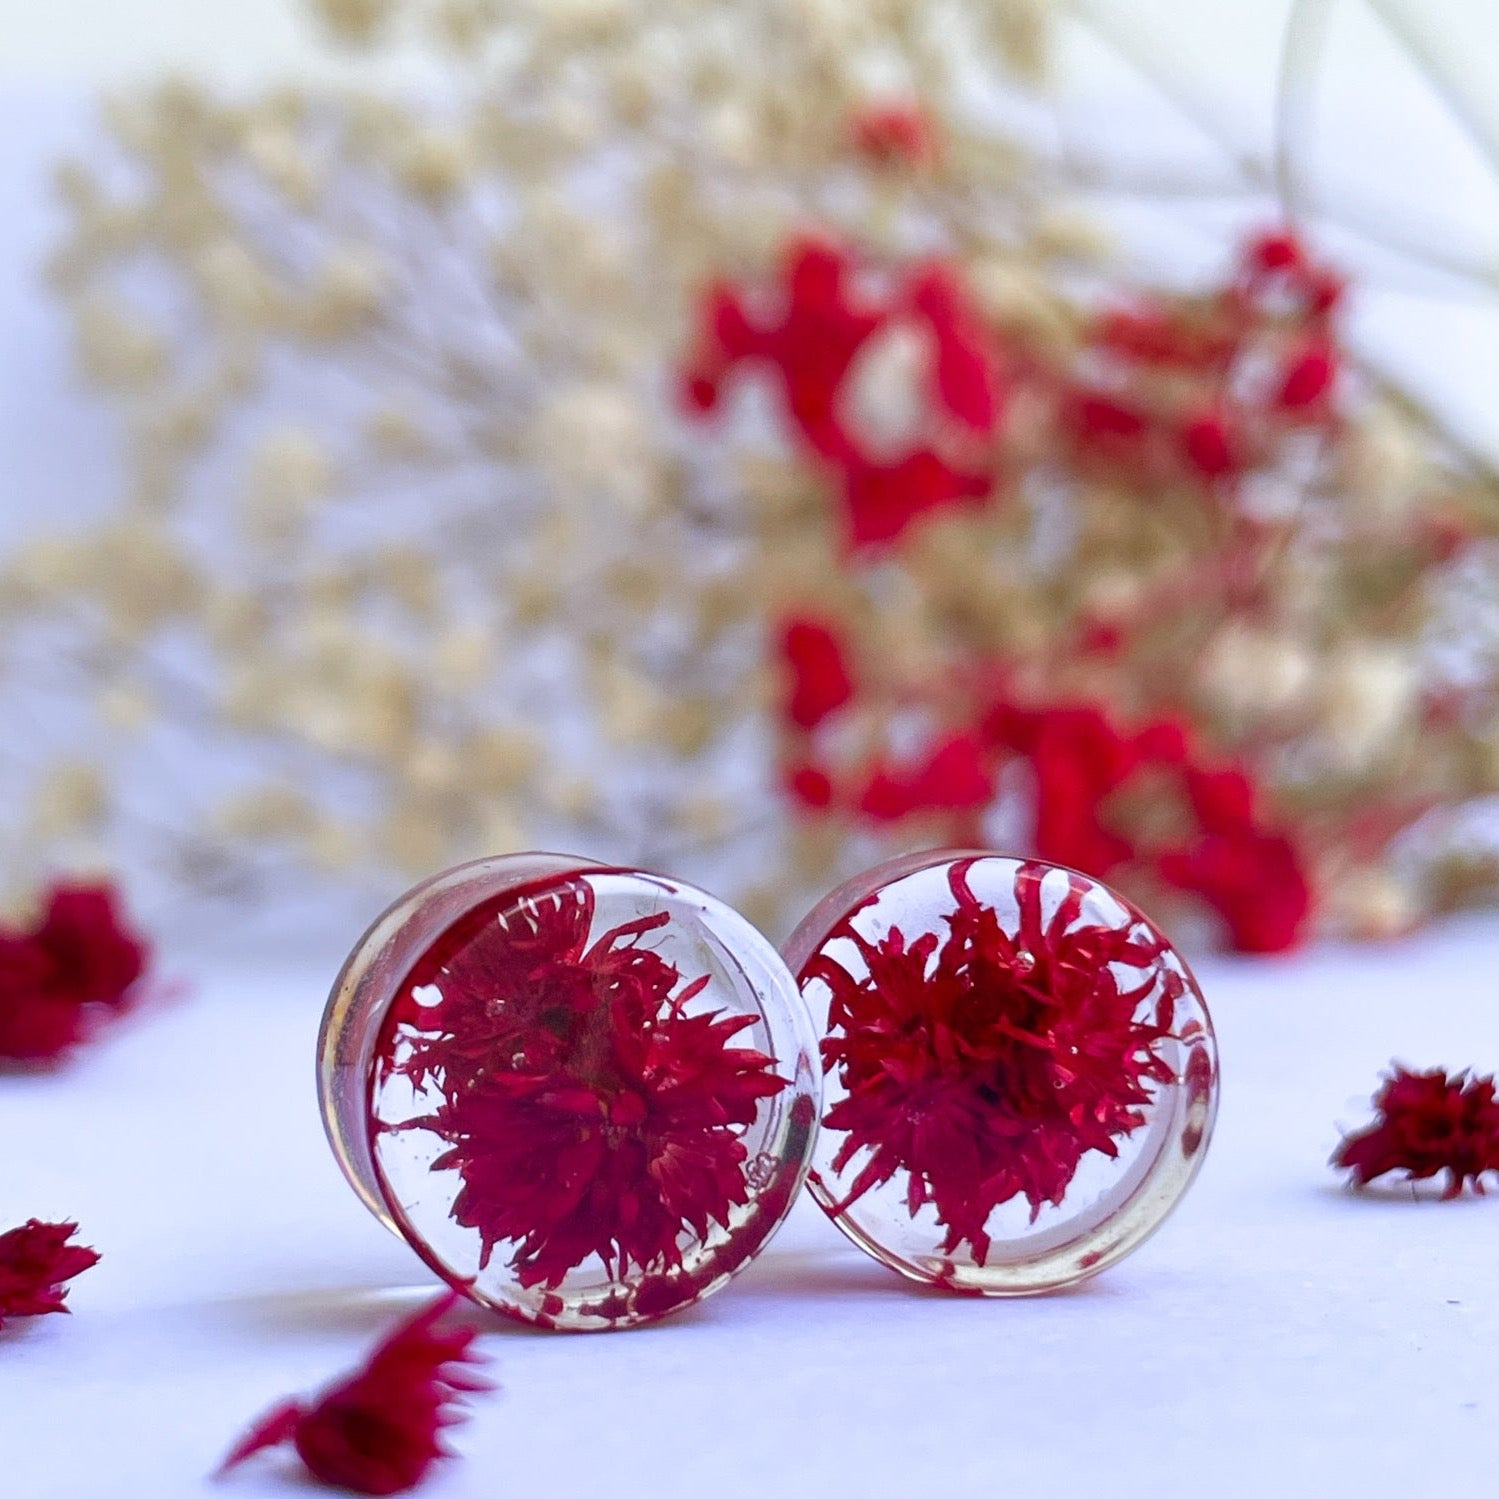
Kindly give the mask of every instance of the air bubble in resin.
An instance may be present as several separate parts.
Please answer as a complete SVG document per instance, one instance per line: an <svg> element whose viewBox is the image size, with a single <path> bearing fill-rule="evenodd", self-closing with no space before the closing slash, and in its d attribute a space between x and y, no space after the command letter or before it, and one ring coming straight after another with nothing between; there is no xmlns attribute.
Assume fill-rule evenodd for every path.
<svg viewBox="0 0 1499 1499"><path fill-rule="evenodd" d="M576 1330L627 1327L677 1311L718 1289L757 1253L784 1217L805 1174L820 1101L815 1037L792 976L765 937L716 898L666 877L565 856L532 854L483 860L451 870L409 893L377 922L347 962L329 1002L320 1044L320 1083L328 1133L344 1171L367 1204L444 1279L483 1304L532 1324Z"/></svg>

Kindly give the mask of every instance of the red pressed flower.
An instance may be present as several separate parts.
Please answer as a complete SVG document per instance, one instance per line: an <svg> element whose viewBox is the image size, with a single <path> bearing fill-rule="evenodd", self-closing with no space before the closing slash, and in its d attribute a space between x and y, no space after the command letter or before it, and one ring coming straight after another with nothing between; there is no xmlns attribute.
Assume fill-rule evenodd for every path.
<svg viewBox="0 0 1499 1499"><path fill-rule="evenodd" d="M972 859L953 864L948 880L957 904L945 937L930 931L909 943L897 926L872 944L845 922L840 932L858 946L862 962L857 977L822 952L801 976L824 980L831 992L829 1034L822 1044L824 1069L836 1073L846 1095L827 1112L824 1127L847 1134L834 1159L835 1172L866 1154L839 1212L901 1171L907 1174L906 1202L912 1216L931 1204L945 1230L943 1253L967 1243L980 1264L989 1251L986 1223L996 1207L1019 1196L1029 1201L1033 1221L1045 1203L1059 1204L1086 1154L1117 1156L1119 1141L1143 1125L1154 1084L1170 1080L1170 1068L1156 1049L1168 1033L1157 1009L1146 1019L1136 1014L1157 982L1161 943L1136 925L1121 930L1079 923L1086 883L1075 876L1048 919L1043 913L1044 865L1022 865L1014 883L1020 923L1013 937L967 883ZM1127 987L1120 970L1150 968L1138 987Z"/></svg>
<svg viewBox="0 0 1499 1499"><path fill-rule="evenodd" d="M930 115L918 105L909 101L868 105L858 112L853 123L853 142L858 152L881 164L927 165L935 159L937 152L936 134Z"/></svg>
<svg viewBox="0 0 1499 1499"><path fill-rule="evenodd" d="M1499 1107L1493 1076L1473 1077L1466 1071L1450 1076L1441 1068L1419 1073L1395 1064L1373 1100L1378 1115L1370 1126L1343 1139L1330 1164L1350 1171L1359 1187L1397 1170L1414 1182L1449 1173L1443 1197L1456 1198L1467 1185L1482 1194L1484 1173L1499 1170Z"/></svg>
<svg viewBox="0 0 1499 1499"><path fill-rule="evenodd" d="M1284 411L1303 411L1321 402L1331 391L1337 372L1336 355L1331 346L1321 341L1314 341L1293 352L1284 365L1280 382L1274 397L1275 404Z"/></svg>
<svg viewBox="0 0 1499 1499"><path fill-rule="evenodd" d="M398 1494L417 1487L437 1460L450 1454L442 1439L443 1430L460 1418L456 1405L464 1395L492 1387L471 1368L484 1360L470 1347L477 1333L471 1326L440 1330L438 1324L460 1298L448 1292L399 1325L377 1346L361 1369L308 1404L286 1401L263 1417L229 1453L219 1471L226 1472L263 1450L290 1442L312 1475L325 1485L371 1495Z"/></svg>
<svg viewBox="0 0 1499 1499"><path fill-rule="evenodd" d="M0 1059L28 1062L54 1060L88 1036L92 1020L101 1012L122 1010L134 998L149 955L145 942L124 922L116 890L108 884L58 883L49 891L39 923L25 932L0 933Z"/></svg>
<svg viewBox="0 0 1499 1499"><path fill-rule="evenodd" d="M101 1257L93 1249L67 1242L79 1231L76 1222L48 1223L33 1219L20 1226L0 1235L0 1328L11 1318L68 1312L66 1282L95 1265Z"/></svg>
<svg viewBox="0 0 1499 1499"><path fill-rule="evenodd" d="M840 640L828 626L820 621L803 617L788 621L782 631L780 653L791 673L791 690L784 709L788 721L800 728L812 729L850 700L853 694L853 682Z"/></svg>
<svg viewBox="0 0 1499 1499"><path fill-rule="evenodd" d="M633 1266L654 1274L681 1266L680 1237L689 1229L701 1239L750 1199L743 1130L755 1120L760 1102L786 1088L769 1055L730 1043L755 1017L688 1012L709 976L685 982L678 969L641 941L671 922L664 911L618 926L588 945L596 898L588 881L563 878L479 906L452 926L416 965L389 1019L405 1052L398 1069L440 1088L441 1100L430 1114L384 1128L429 1130L448 1144L431 1169L458 1171L462 1184L451 1211L454 1221L479 1233L482 1267L503 1243L519 1284L554 1286L594 1255L614 1274Z"/></svg>

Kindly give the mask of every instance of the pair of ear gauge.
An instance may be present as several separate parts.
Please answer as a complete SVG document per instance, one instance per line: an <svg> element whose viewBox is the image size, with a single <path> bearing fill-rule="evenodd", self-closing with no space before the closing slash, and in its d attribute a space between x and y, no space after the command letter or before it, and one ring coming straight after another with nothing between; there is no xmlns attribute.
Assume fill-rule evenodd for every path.
<svg viewBox="0 0 1499 1499"><path fill-rule="evenodd" d="M319 1035L319 1094L331 1146L355 1192L442 1279L480 1304L532 1325L571 1330L624 1328L660 1318L717 1291L767 1245L803 1184L852 1242L905 1277L954 1292L999 1296L1045 1293L1095 1274L1132 1251L1161 1223L1197 1173L1214 1124L1218 1070L1212 1024L1190 969L1150 920L1101 883L1060 867L991 852L947 850L890 860L828 893L778 952L754 926L713 896L673 878L562 855L526 852L465 863L414 887L361 938L336 981Z"/></svg>

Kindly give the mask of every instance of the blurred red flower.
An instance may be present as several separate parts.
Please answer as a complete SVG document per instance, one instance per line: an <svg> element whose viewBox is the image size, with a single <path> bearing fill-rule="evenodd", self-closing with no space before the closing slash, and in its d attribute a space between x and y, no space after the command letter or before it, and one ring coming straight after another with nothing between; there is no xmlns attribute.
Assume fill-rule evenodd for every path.
<svg viewBox="0 0 1499 1499"><path fill-rule="evenodd" d="M100 1016L123 1011L134 999L149 959L149 947L124 918L117 889L112 884L59 882L49 890L39 921L27 930L0 932L0 1059L21 1062L53 1061L87 1038Z"/></svg>
<svg viewBox="0 0 1499 1499"><path fill-rule="evenodd" d="M807 617L797 617L787 621L781 632L781 653L792 678L784 712L790 722L804 729L812 729L853 697L853 682L840 639L826 623Z"/></svg>
<svg viewBox="0 0 1499 1499"><path fill-rule="evenodd" d="M898 101L870 104L857 113L853 122L852 134L855 150L881 165L929 165L937 156L937 136L931 116L915 102Z"/></svg>
<svg viewBox="0 0 1499 1499"><path fill-rule="evenodd" d="M448 1292L396 1327L374 1350L363 1367L310 1403L287 1401L265 1415L228 1454L219 1471L226 1472L263 1450L290 1442L312 1475L326 1485L369 1495L390 1495L416 1488L439 1458L451 1455L442 1440L442 1431L458 1419L456 1404L464 1395L493 1387L472 1368L483 1361L471 1347L477 1331L471 1326L440 1330L438 1325L460 1298Z"/></svg>
<svg viewBox="0 0 1499 1499"><path fill-rule="evenodd" d="M743 365L769 369L777 379L791 426L814 459L831 471L843 506L847 539L854 549L889 544L922 516L959 503L979 501L991 492L995 478L992 457L979 450L999 425L1005 392L994 341L973 308L955 269L941 261L926 261L901 271L882 291L863 284L864 265L847 249L829 241L804 236L788 246L772 293L780 309L768 318L750 310L762 289L722 283L709 290L700 310L695 350L682 377L688 408L702 415L718 408L725 380ZM845 416L843 397L856 357L878 332L899 320L923 331L930 344L929 375L922 394L924 429L905 452L878 456Z"/></svg>
<svg viewBox="0 0 1499 1499"><path fill-rule="evenodd" d="M1345 1137L1332 1158L1333 1166L1350 1171L1359 1187L1394 1171L1404 1172L1408 1180L1430 1179L1446 1172L1449 1178L1443 1194L1447 1199L1460 1195L1466 1185L1482 1194L1484 1173L1499 1170L1499 1108L1493 1076L1473 1077L1466 1071L1449 1076L1443 1068L1417 1073L1395 1064L1373 1100L1378 1116L1367 1128Z"/></svg>

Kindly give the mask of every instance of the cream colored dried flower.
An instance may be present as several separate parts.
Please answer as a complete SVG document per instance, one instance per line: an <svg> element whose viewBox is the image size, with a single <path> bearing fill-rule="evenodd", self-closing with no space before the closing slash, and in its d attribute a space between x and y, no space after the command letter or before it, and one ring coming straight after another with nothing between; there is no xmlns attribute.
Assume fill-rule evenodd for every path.
<svg viewBox="0 0 1499 1499"><path fill-rule="evenodd" d="M1408 725L1416 703L1420 680L1419 662L1408 644L1363 641L1346 646L1329 666L1321 683L1322 721L1329 747L1340 762L1352 770L1360 770L1386 749L1399 732Z"/></svg>
<svg viewBox="0 0 1499 1499"><path fill-rule="evenodd" d="M1252 716L1283 711L1299 703L1313 683L1315 666L1303 642L1293 637L1272 635L1241 625L1233 625L1221 632L1209 646L1201 664L1203 684L1221 712Z"/></svg>
<svg viewBox="0 0 1499 1499"><path fill-rule="evenodd" d="M53 766L42 780L33 797L30 824L33 835L43 839L54 839L74 834L98 824L105 814L108 794L101 768L96 764L78 761L63 761Z"/></svg>
<svg viewBox="0 0 1499 1499"><path fill-rule="evenodd" d="M318 20L343 42L365 45L372 44L400 8L400 0L310 0L311 7Z"/></svg>
<svg viewBox="0 0 1499 1499"><path fill-rule="evenodd" d="M447 198L464 185L474 166L472 147L464 132L450 127L423 126L412 129L405 143L398 164L401 181L419 197L440 200Z"/></svg>
<svg viewBox="0 0 1499 1499"><path fill-rule="evenodd" d="M167 357L161 334L143 317L135 314L101 294L91 293L78 307L76 324L79 361L85 375L107 387L126 389L139 387L155 380L164 373Z"/></svg>
<svg viewBox="0 0 1499 1499"><path fill-rule="evenodd" d="M309 429L287 428L268 435L257 445L242 502L244 530L251 538L270 543L284 542L300 534L317 503L328 496L333 483L333 465L324 445Z"/></svg>

